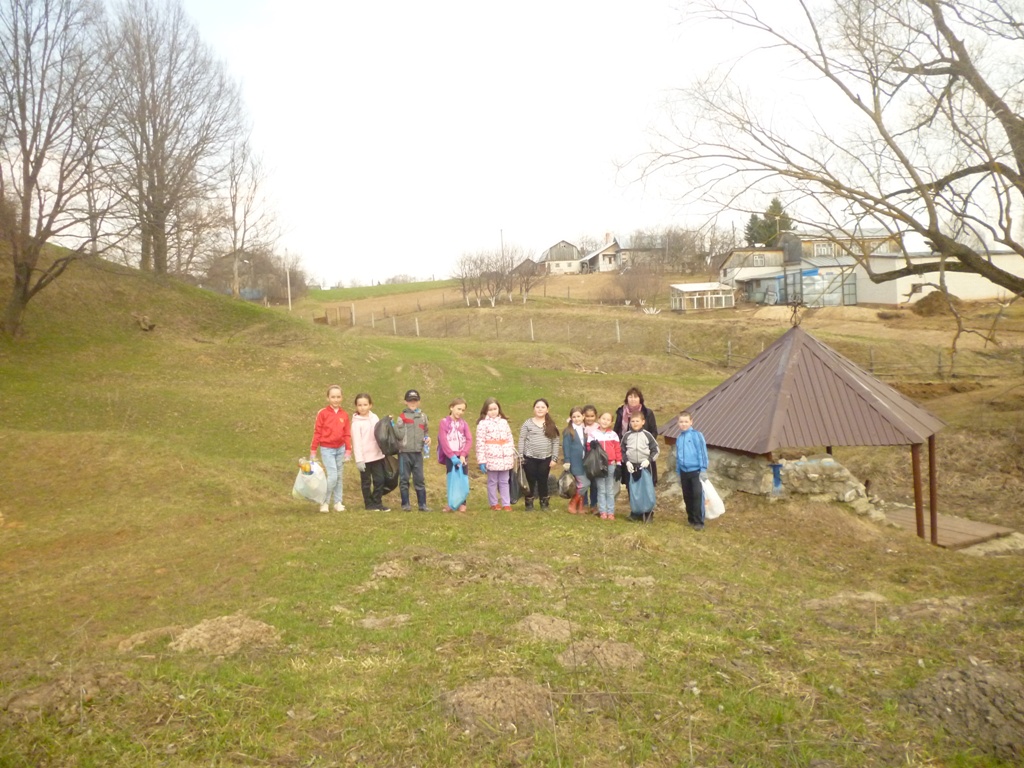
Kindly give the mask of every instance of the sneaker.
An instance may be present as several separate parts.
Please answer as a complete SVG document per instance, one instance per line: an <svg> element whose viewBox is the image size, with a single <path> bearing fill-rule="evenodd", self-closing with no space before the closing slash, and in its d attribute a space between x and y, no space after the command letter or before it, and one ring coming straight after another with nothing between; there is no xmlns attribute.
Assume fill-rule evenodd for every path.
<svg viewBox="0 0 1024 768"><path fill-rule="evenodd" d="M403 504L401 507L402 511L411 511L411 505L407 504Z"/></svg>
<svg viewBox="0 0 1024 768"><path fill-rule="evenodd" d="M331 510L330 509L328 504L321 504L319 510L322 513L327 513Z"/></svg>
<svg viewBox="0 0 1024 768"><path fill-rule="evenodd" d="M385 506L377 507L377 511L384 512L389 512L392 510L391 509Z"/></svg>
<svg viewBox="0 0 1024 768"><path fill-rule="evenodd" d="M511 511L513 507L509 506L504 506L500 508L504 511ZM497 509L497 508L498 507L494 508Z"/></svg>
<svg viewBox="0 0 1024 768"><path fill-rule="evenodd" d="M694 525L694 530L698 531L702 531L705 529L705 525L702 523L698 523Z"/></svg>
<svg viewBox="0 0 1024 768"><path fill-rule="evenodd" d="M501 506L496 504L490 507L492 511L499 511L501 508Z"/></svg>
<svg viewBox="0 0 1024 768"><path fill-rule="evenodd" d="M600 513L599 517L601 518L599 519L605 520L609 519L609 515L606 513Z"/></svg>
<svg viewBox="0 0 1024 768"><path fill-rule="evenodd" d="M339 502L334 505L334 511L337 512L342 512L346 511L346 510L345 506L341 503Z"/></svg>
<svg viewBox="0 0 1024 768"><path fill-rule="evenodd" d="M431 510L429 507L425 506L419 506L419 511L424 512L430 512Z"/></svg>
<svg viewBox="0 0 1024 768"><path fill-rule="evenodd" d="M616 516L612 513L608 513L606 519L610 521L614 521Z"/></svg>

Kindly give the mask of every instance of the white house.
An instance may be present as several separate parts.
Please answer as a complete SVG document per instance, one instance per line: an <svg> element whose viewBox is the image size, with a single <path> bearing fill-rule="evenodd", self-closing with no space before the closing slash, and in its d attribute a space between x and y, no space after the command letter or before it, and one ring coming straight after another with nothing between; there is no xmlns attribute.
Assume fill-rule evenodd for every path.
<svg viewBox="0 0 1024 768"><path fill-rule="evenodd" d="M581 259L580 249L567 241L562 240L545 250L539 258L539 263L545 265L548 273L553 275L566 274L579 274L581 270Z"/></svg>
<svg viewBox="0 0 1024 768"><path fill-rule="evenodd" d="M935 290L940 277L938 272L907 276L880 283L872 282L865 268L859 264L855 269L857 284L857 298L859 303L895 306L914 303ZM945 283L949 293L963 300L1005 300L1011 296L1010 292L975 273L945 272ZM906 267L908 258L913 263L937 262L938 256L930 252L920 252L906 255L890 253L873 254L869 259L871 270L877 274ZM1024 259L1009 250L989 254L989 260L1002 270L1024 277Z"/></svg>

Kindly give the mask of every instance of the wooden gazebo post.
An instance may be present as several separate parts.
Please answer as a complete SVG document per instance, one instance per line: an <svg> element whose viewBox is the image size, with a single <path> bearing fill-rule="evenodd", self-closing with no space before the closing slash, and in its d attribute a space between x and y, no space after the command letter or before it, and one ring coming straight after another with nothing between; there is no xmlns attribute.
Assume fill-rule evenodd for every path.
<svg viewBox="0 0 1024 768"><path fill-rule="evenodd" d="M929 455L929 503L931 534L931 543L938 546L937 517L937 473L936 444L935 435L934 433L928 437Z"/></svg>
<svg viewBox="0 0 1024 768"><path fill-rule="evenodd" d="M937 516L937 467L935 434L928 436L929 459L929 506L930 540L933 545L938 545ZM923 511L923 496L920 452L921 444L911 444L916 526L918 538L925 538Z"/></svg>
<svg viewBox="0 0 1024 768"><path fill-rule="evenodd" d="M925 538L923 513L923 499L921 469L920 451L921 443L911 444L912 469L914 496L917 537L921 538ZM933 527L933 536L935 535Z"/></svg>

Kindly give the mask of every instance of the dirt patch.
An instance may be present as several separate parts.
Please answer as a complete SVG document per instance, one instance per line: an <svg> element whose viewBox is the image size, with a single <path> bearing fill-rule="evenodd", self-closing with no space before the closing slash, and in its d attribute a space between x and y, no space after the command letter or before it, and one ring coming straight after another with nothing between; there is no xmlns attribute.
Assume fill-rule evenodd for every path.
<svg viewBox="0 0 1024 768"><path fill-rule="evenodd" d="M371 616L356 622L359 626L370 629L388 629L400 626L408 622L411 617L407 614L397 614L399 615L381 617Z"/></svg>
<svg viewBox="0 0 1024 768"><path fill-rule="evenodd" d="M1012 534L959 550L961 554L980 556L1011 554L1021 554L1024 550L1024 534L1016 532Z"/></svg>
<svg viewBox="0 0 1024 768"><path fill-rule="evenodd" d="M5 716L2 720L33 721L45 715L54 717L64 725L72 724L80 719L87 708L104 692L124 691L132 686L126 678L117 674L87 671L73 674L58 680L15 692L0 702L0 710Z"/></svg>
<svg viewBox="0 0 1024 768"><path fill-rule="evenodd" d="M984 387L983 383L975 381L960 380L962 381L938 382L920 382L894 381L890 383L892 387L906 396L915 400L930 400L948 395L975 391Z"/></svg>
<svg viewBox="0 0 1024 768"><path fill-rule="evenodd" d="M467 731L500 734L527 734L539 728L553 725L552 714L552 698L548 689L515 678L499 677L481 681L444 694L442 699L450 712Z"/></svg>
<svg viewBox="0 0 1024 768"><path fill-rule="evenodd" d="M511 556L492 557L487 555L467 553L453 554L426 549L417 550L390 555L387 561L375 567L372 578L363 588L374 588L374 580L390 578L404 578L409 576L415 567L428 568L450 578L457 584L483 582L552 588L558 584L557 574L547 564L535 563Z"/></svg>
<svg viewBox="0 0 1024 768"><path fill-rule="evenodd" d="M951 294L946 295L939 291L933 291L911 305L911 310L920 317L932 317L952 314L950 304L959 312L963 311L965 302Z"/></svg>
<svg viewBox="0 0 1024 768"><path fill-rule="evenodd" d="M374 567L372 575L372 579L395 579L407 577L411 571L407 564L398 560L389 560Z"/></svg>
<svg viewBox="0 0 1024 768"><path fill-rule="evenodd" d="M623 668L634 669L640 666L644 660L644 654L630 644L613 641L600 641L584 640L573 644L565 651L557 657L557 661L563 666L569 668L586 667L590 666L605 669L612 669Z"/></svg>
<svg viewBox="0 0 1024 768"><path fill-rule="evenodd" d="M634 576L619 576L614 578L614 583L618 586L626 588L634 588L638 587L645 588L651 588L655 586L656 582L653 576L648 576L636 577Z"/></svg>
<svg viewBox="0 0 1024 768"><path fill-rule="evenodd" d="M169 646L173 650L181 652L193 650L212 655L231 655L244 648L272 647L280 642L280 634L277 629L265 623L250 619L242 614L236 614L203 621L199 624L184 630Z"/></svg>
<svg viewBox="0 0 1024 768"><path fill-rule="evenodd" d="M519 632L541 641L567 642L571 639L575 626L569 620L540 614L531 614L516 624L515 629Z"/></svg>
<svg viewBox="0 0 1024 768"><path fill-rule="evenodd" d="M182 627L174 625L147 630L134 634L120 641L117 647L118 651L123 653L131 651L140 646L155 640L161 640L167 638L174 638L182 631Z"/></svg>
<svg viewBox="0 0 1024 768"><path fill-rule="evenodd" d="M846 612L872 613L894 620L911 620L926 619L932 621L939 621L964 615L974 603L972 599L961 596L953 596L941 598L926 598L902 605L891 605L887 597L875 592L840 592L829 598L807 600L802 604L805 609L816 611L838 610Z"/></svg>
<svg viewBox="0 0 1024 768"><path fill-rule="evenodd" d="M960 670L945 670L901 696L901 707L923 720L943 728L951 738L986 754L1019 765L1024 761L1024 683L1018 678L996 667L984 666L973 666Z"/></svg>

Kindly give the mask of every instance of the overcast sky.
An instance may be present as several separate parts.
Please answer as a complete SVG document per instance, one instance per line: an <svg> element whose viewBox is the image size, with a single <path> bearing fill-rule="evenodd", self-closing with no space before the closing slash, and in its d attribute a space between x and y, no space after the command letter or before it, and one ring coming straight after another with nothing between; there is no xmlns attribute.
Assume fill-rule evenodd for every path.
<svg viewBox="0 0 1024 768"><path fill-rule="evenodd" d="M461 0L338 3L311 0L183 0L202 35L239 81L254 125L254 144L271 171L270 189L285 232L280 245L301 258L308 274L328 285L372 282L397 274L444 278L460 254L515 243L536 254L561 239L573 241L580 235L629 234L636 228L685 223L670 185L643 187L616 167L649 147L648 126L657 118L667 91L687 84L704 57L726 45L684 28L675 0L638 0L628 3L599 0L527 0L506 4Z"/></svg>

